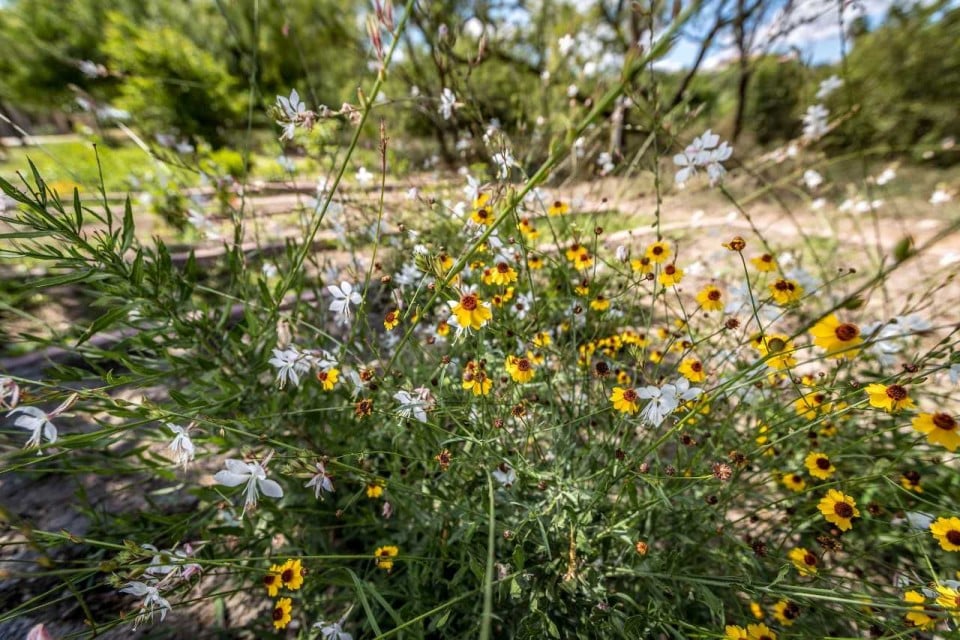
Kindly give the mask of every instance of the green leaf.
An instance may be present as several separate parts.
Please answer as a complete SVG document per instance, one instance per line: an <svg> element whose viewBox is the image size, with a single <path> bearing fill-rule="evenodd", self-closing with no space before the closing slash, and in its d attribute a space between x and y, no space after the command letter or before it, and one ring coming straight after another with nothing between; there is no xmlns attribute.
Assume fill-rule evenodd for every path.
<svg viewBox="0 0 960 640"><path fill-rule="evenodd" d="M131 202L129 195L125 201L124 217L122 225L123 231L123 238L120 251L124 252L132 247L135 236L135 226Z"/></svg>

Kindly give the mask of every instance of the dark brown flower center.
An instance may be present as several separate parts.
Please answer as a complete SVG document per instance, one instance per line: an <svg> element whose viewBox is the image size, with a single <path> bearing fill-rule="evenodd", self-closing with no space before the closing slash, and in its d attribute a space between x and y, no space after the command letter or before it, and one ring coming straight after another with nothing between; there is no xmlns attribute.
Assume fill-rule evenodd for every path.
<svg viewBox="0 0 960 640"><path fill-rule="evenodd" d="M844 342L853 340L859 336L859 329L856 325L848 323L844 323L836 326L835 333L837 339Z"/></svg>
<svg viewBox="0 0 960 640"><path fill-rule="evenodd" d="M777 290L783 292L793 292L795 287L793 283L782 279L780 279L774 285Z"/></svg>
<svg viewBox="0 0 960 640"><path fill-rule="evenodd" d="M671 264L672 265L667 265L664 270L666 274L671 276L675 274L676 270L675 266Z"/></svg>
<svg viewBox="0 0 960 640"><path fill-rule="evenodd" d="M951 530L946 533L945 537L951 544L955 545L960 546L960 531L956 530Z"/></svg>
<svg viewBox="0 0 960 640"><path fill-rule="evenodd" d="M652 248L652 253L655 255L661 255L664 251L663 247L662 247L658 245Z"/></svg>
<svg viewBox="0 0 960 640"><path fill-rule="evenodd" d="M698 361L696 361L691 364L691 370L698 373L702 371L703 368L701 363Z"/></svg>
<svg viewBox="0 0 960 640"><path fill-rule="evenodd" d="M263 584L267 587L272 586L276 580L277 576L273 573L263 577Z"/></svg>
<svg viewBox="0 0 960 640"><path fill-rule="evenodd" d="M638 398L637 393L632 389L628 389L623 392L623 399L628 402L635 402Z"/></svg>
<svg viewBox="0 0 960 640"><path fill-rule="evenodd" d="M558 209L562 208L563 204L562 201L558 200L556 201L555 201L553 206Z"/></svg>
<svg viewBox="0 0 960 640"><path fill-rule="evenodd" d="M761 261L765 263L769 263L773 261L773 257L769 254L763 254L760 258Z"/></svg>
<svg viewBox="0 0 960 640"><path fill-rule="evenodd" d="M886 395L891 399L897 402L904 400L907 396L907 391L904 387L900 385L895 384L887 387L886 390Z"/></svg>
<svg viewBox="0 0 960 640"><path fill-rule="evenodd" d="M817 467L822 470L826 470L830 468L830 461L825 457L818 457L815 462Z"/></svg>
<svg viewBox="0 0 960 640"><path fill-rule="evenodd" d="M933 424L938 428L948 431L955 431L959 423L951 415L944 413L937 413L933 415L932 420Z"/></svg>
<svg viewBox="0 0 960 640"><path fill-rule="evenodd" d="M499 262L496 266L498 272L502 274L508 272L510 268L508 264L504 262Z"/></svg>
<svg viewBox="0 0 960 640"><path fill-rule="evenodd" d="M273 620L277 621L281 620L284 616L284 612L282 608L278 606L274 608L272 615Z"/></svg>
<svg viewBox="0 0 960 640"><path fill-rule="evenodd" d="M811 567L815 567L817 564L817 560L815 556L810 553L806 553L803 557L804 564Z"/></svg>
<svg viewBox="0 0 960 640"><path fill-rule="evenodd" d="M797 618L800 612L797 605L793 603L789 603L784 609L783 613L784 617L791 620Z"/></svg>
<svg viewBox="0 0 960 640"><path fill-rule="evenodd" d="M487 209L483 208L477 211L477 216L482 219L486 219L489 215L489 211Z"/></svg>
<svg viewBox="0 0 960 640"><path fill-rule="evenodd" d="M853 517L853 509L850 505L845 502L839 502L835 504L834 509L835 514L841 518L847 519Z"/></svg>
<svg viewBox="0 0 960 640"><path fill-rule="evenodd" d="M714 289L709 291L707 298L712 301L719 301L721 297L721 291Z"/></svg>
<svg viewBox="0 0 960 640"><path fill-rule="evenodd" d="M294 573L292 569L287 569L282 572L281 576L281 580L285 583L291 582L294 578Z"/></svg>
<svg viewBox="0 0 960 640"><path fill-rule="evenodd" d="M813 399L816 404L820 404L824 401L825 397L823 394L819 393L813 396Z"/></svg>
<svg viewBox="0 0 960 640"><path fill-rule="evenodd" d="M518 370L525 372L531 370L531 364L529 360L525 358L520 358L516 364Z"/></svg>
<svg viewBox="0 0 960 640"><path fill-rule="evenodd" d="M464 309L468 311L472 311L476 309L478 305L478 299L476 295L472 294L468 294L461 297L460 306Z"/></svg>

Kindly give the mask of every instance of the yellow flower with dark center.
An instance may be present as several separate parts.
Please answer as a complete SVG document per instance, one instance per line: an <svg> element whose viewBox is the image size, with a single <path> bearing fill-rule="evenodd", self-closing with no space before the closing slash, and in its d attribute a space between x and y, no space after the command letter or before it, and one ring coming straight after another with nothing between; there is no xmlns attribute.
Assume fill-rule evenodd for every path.
<svg viewBox="0 0 960 640"><path fill-rule="evenodd" d="M746 630L742 627L734 625L727 625L725 628L724 640L748 640L748 636Z"/></svg>
<svg viewBox="0 0 960 640"><path fill-rule="evenodd" d="M474 200L471 218L477 225L491 225L495 218L493 210L487 206L489 199L489 194L481 194Z"/></svg>
<svg viewBox="0 0 960 640"><path fill-rule="evenodd" d="M527 261L527 265L528 269L533 270L538 270L542 268L544 264L543 259L540 255L536 254L528 254Z"/></svg>
<svg viewBox="0 0 960 640"><path fill-rule="evenodd" d="M816 556L805 548L799 547L791 550L787 555L801 576L813 576L817 574L818 568L818 560Z"/></svg>
<svg viewBox="0 0 960 640"><path fill-rule="evenodd" d="M568 260L574 262L578 256L585 250L584 246L574 241L565 251L565 255Z"/></svg>
<svg viewBox="0 0 960 640"><path fill-rule="evenodd" d="M391 545L386 545L376 549L374 554L378 568L388 571L388 572L392 570L394 563L393 559L398 556L399 550L397 546Z"/></svg>
<svg viewBox="0 0 960 640"><path fill-rule="evenodd" d="M662 350L651 350L649 354L649 360L653 363L658 364L663 361L664 354Z"/></svg>
<svg viewBox="0 0 960 640"><path fill-rule="evenodd" d="M366 496L371 499L376 499L382 497L384 490L384 481L378 479L366 485Z"/></svg>
<svg viewBox="0 0 960 640"><path fill-rule="evenodd" d="M684 274L683 270L679 268L674 264L667 264L660 273L658 280L663 287L674 286L680 283Z"/></svg>
<svg viewBox="0 0 960 640"><path fill-rule="evenodd" d="M808 420L812 420L816 419L818 415L830 413L831 409L831 405L827 400L826 395L820 391L815 390L803 395L794 402L794 408L796 413Z"/></svg>
<svg viewBox="0 0 960 640"><path fill-rule="evenodd" d="M452 306L452 312L456 317L461 327L478 330L488 322L492 317L492 313L488 304L481 301L479 297L473 293L466 293L461 296L459 301Z"/></svg>
<svg viewBox="0 0 960 640"><path fill-rule="evenodd" d="M920 473L914 470L909 470L901 474L900 480L901 486L909 491L912 491L916 493L923 493L923 489L920 483Z"/></svg>
<svg viewBox="0 0 960 640"><path fill-rule="evenodd" d="M512 299L514 294L515 288L509 285L503 292L504 293L494 295L491 299L492 304L496 307L501 307Z"/></svg>
<svg viewBox="0 0 960 640"><path fill-rule="evenodd" d="M497 285L504 286L517 281L518 278L517 273L510 264L500 259L492 268L484 270L482 278L484 283L488 285Z"/></svg>
<svg viewBox="0 0 960 640"><path fill-rule="evenodd" d="M441 271L445 272L450 270L455 263L452 257L445 253L440 253L437 258L437 265Z"/></svg>
<svg viewBox="0 0 960 640"><path fill-rule="evenodd" d="M339 378L339 369L332 367L326 370L318 370L316 374L316 378L321 384L323 389L326 391L332 390Z"/></svg>
<svg viewBox="0 0 960 640"><path fill-rule="evenodd" d="M446 337L449 333L450 329L449 324L445 321L441 320L437 325L436 330L436 334L441 337Z"/></svg>
<svg viewBox="0 0 960 640"><path fill-rule="evenodd" d="M603 296L603 294L598 294L590 303L591 309L602 312L607 310L610 306L610 301Z"/></svg>
<svg viewBox="0 0 960 640"><path fill-rule="evenodd" d="M767 358L765 362L770 367L776 370L782 370L791 368L796 365L796 359L792 356L796 349L792 342L785 334L766 334L757 338L753 341L753 345L758 351L762 357Z"/></svg>
<svg viewBox="0 0 960 640"><path fill-rule="evenodd" d="M645 256L638 259L632 259L630 262L631 268L634 272L638 272L645 275L653 272L653 262L647 257Z"/></svg>
<svg viewBox="0 0 960 640"><path fill-rule="evenodd" d="M960 590L944 585L939 585L935 588L939 594L936 602L947 611L953 618L956 621L960 620Z"/></svg>
<svg viewBox="0 0 960 640"><path fill-rule="evenodd" d="M263 578L263 584L267 591L269 597L274 597L277 595L282 584L281 577L282 565L271 565L268 573Z"/></svg>
<svg viewBox="0 0 960 640"><path fill-rule="evenodd" d="M535 372L531 361L524 357L518 357L513 355L509 355L506 360L505 367L508 373L515 382L522 383L526 383L533 379Z"/></svg>
<svg viewBox="0 0 960 640"><path fill-rule="evenodd" d="M646 249L645 255L653 262L659 264L664 262L670 257L671 253L670 246L666 242L658 241L648 246Z"/></svg>
<svg viewBox="0 0 960 640"><path fill-rule="evenodd" d="M805 465L811 475L817 478L824 480L828 479L837 471L827 455L819 452L812 452L806 456Z"/></svg>
<svg viewBox="0 0 960 640"><path fill-rule="evenodd" d="M574 287L574 293L579 296L586 296L589 292L589 283L585 280L579 284Z"/></svg>
<svg viewBox="0 0 960 640"><path fill-rule="evenodd" d="M398 310L391 310L385 315L383 323L385 328L388 330L392 330L398 326L400 319L400 314Z"/></svg>
<svg viewBox="0 0 960 640"><path fill-rule="evenodd" d="M852 528L852 519L860 517L860 513L856 506L856 502L852 497L834 489L830 489L818 504L818 509L827 521L835 525L842 531L846 531Z"/></svg>
<svg viewBox="0 0 960 640"><path fill-rule="evenodd" d="M917 431L926 435L928 443L942 446L952 453L960 446L960 424L956 418L946 413L938 412L936 413L921 413L912 420L912 427Z"/></svg>
<svg viewBox="0 0 960 640"><path fill-rule="evenodd" d="M292 618L291 614L292 606L291 598L280 598L277 602L272 612L272 616L273 626L278 630L286 628Z"/></svg>
<svg viewBox="0 0 960 640"><path fill-rule="evenodd" d="M905 615L906 621L913 626L923 630L932 630L936 625L936 619L928 615L923 594L916 591L908 591L904 593L904 601L909 604L913 605Z"/></svg>
<svg viewBox="0 0 960 640"><path fill-rule="evenodd" d="M575 269L584 270L591 268L593 265L593 259L590 254L585 248L575 257L573 261Z"/></svg>
<svg viewBox="0 0 960 640"><path fill-rule="evenodd" d="M804 291L801 285L794 280L785 279L781 278L770 284L769 289L774 300L779 306L786 306L797 302L802 298Z"/></svg>
<svg viewBox="0 0 960 640"><path fill-rule="evenodd" d="M639 411L639 396L633 388L614 387L611 394L610 398L615 409L623 413L628 413L632 414Z"/></svg>
<svg viewBox="0 0 960 640"><path fill-rule="evenodd" d="M932 534L938 541L942 549L949 552L955 552L960 551L960 518L954 517L946 518L940 517L930 525L930 530Z"/></svg>
<svg viewBox="0 0 960 640"><path fill-rule="evenodd" d="M518 224L518 228L522 235L529 240L534 240L538 238L540 234L529 218L522 218Z"/></svg>
<svg viewBox="0 0 960 640"><path fill-rule="evenodd" d="M720 289L713 285L708 285L698 293L696 297L697 301L704 310L710 312L722 311L724 308L724 303L722 299L723 295Z"/></svg>
<svg viewBox="0 0 960 640"><path fill-rule="evenodd" d="M558 216L566 214L570 211L569 205L560 200L555 200L548 209L548 216Z"/></svg>
<svg viewBox="0 0 960 640"><path fill-rule="evenodd" d="M761 624L752 624L747 626L747 634L748 640L777 640L777 634L764 624L760 623Z"/></svg>
<svg viewBox="0 0 960 640"><path fill-rule="evenodd" d="M869 397L869 402L871 406L885 410L891 413L895 413L903 409L914 407L913 401L909 398L907 389L901 385L897 384L886 385L874 383L866 386L866 392Z"/></svg>
<svg viewBox="0 0 960 640"><path fill-rule="evenodd" d="M678 367L678 372L690 381L694 383L702 382L706 376L702 363L695 358L685 358Z"/></svg>
<svg viewBox="0 0 960 640"><path fill-rule="evenodd" d="M772 255L764 253L760 256L752 258L750 261L759 272L768 272L775 271L778 267L775 259Z"/></svg>
<svg viewBox="0 0 960 640"><path fill-rule="evenodd" d="M549 333L544 331L540 331L533 336L532 342L535 347L542 348L548 346L552 344L552 339Z"/></svg>
<svg viewBox="0 0 960 640"><path fill-rule="evenodd" d="M828 358L839 359L852 359L861 351L857 348L863 343L859 327L851 323L841 323L835 314L829 314L810 329L814 344L826 350Z"/></svg>
<svg viewBox="0 0 960 640"><path fill-rule="evenodd" d="M616 372L616 380L618 384L625 386L629 385L631 382L631 378L627 371L621 369Z"/></svg>
<svg viewBox="0 0 960 640"><path fill-rule="evenodd" d="M540 366L545 362L546 358L542 353L527 350L526 357L534 366Z"/></svg>
<svg viewBox="0 0 960 640"><path fill-rule="evenodd" d="M798 473L791 473L782 475L782 481L786 488L798 493L803 491L806 487L806 482L803 476Z"/></svg>
<svg viewBox="0 0 960 640"><path fill-rule="evenodd" d="M784 626L792 626L800 614L799 607L794 603L784 600L780 600L773 606L773 616Z"/></svg>
<svg viewBox="0 0 960 640"><path fill-rule="evenodd" d="M281 572L280 576L284 588L295 591L300 589L304 581L302 564L300 559L289 559L281 568Z"/></svg>
<svg viewBox="0 0 960 640"><path fill-rule="evenodd" d="M486 395L489 393L492 387L492 381L487 375L482 366L474 361L469 361L465 368L462 379L462 388L472 392L475 396Z"/></svg>

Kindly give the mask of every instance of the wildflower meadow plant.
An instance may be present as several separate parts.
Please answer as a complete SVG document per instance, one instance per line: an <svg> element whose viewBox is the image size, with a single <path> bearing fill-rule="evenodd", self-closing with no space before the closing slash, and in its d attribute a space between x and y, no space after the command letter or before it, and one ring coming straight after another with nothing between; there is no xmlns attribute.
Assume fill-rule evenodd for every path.
<svg viewBox="0 0 960 640"><path fill-rule="evenodd" d="M26 584L22 597L6 598L0 625L21 617L53 634L62 616L83 619L76 637L133 632L334 639L410 637L762 639L960 634L960 422L956 265L932 260L960 228L957 206L944 198L912 236L875 210L840 212L845 197L870 199L877 185L843 186L831 182L832 159L818 148L850 113L821 105L845 84L839 76L824 79L779 163L722 140L694 108L666 109L657 62L700 4L648 26L653 41L617 54L601 50L617 33L559 33L545 39L544 81L564 116L543 112L543 130L492 120L471 102L470 74L484 72L488 28L431 24L410 1L402 13L377 0L366 24L371 67L354 104L310 110L296 89L254 107L258 122L275 123L269 141L317 161L331 138L340 145L328 179L305 207L294 184L289 234L273 247L257 246L244 190L205 250L176 251L161 238L142 233L130 200L120 207L103 193L59 193L36 168L20 184L0 178L9 205L0 213L2 252L30 264L23 301L67 294L81 296L90 315L69 328L54 328L27 302L17 315L20 341L42 356L15 355L0 379L0 465L18 492L48 491L66 504L62 520L5 510L0 576ZM402 114L472 138L462 173L405 183L390 127ZM418 18L413 44L429 43L443 77L435 91L394 91L395 52L413 15ZM650 198L620 205L601 187L577 187L576 170L628 186L642 180ZM607 144L627 117L647 140L634 158ZM712 202L723 214L680 217L686 197ZM813 192L831 201L831 217L809 210ZM190 217L201 231L215 222L211 213ZM461 163L451 139L443 152Z"/></svg>

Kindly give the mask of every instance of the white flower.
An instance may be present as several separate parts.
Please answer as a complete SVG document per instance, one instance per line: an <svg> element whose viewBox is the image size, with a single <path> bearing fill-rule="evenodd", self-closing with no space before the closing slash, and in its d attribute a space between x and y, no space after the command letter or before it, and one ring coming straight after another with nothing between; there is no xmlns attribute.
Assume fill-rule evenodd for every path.
<svg viewBox="0 0 960 640"><path fill-rule="evenodd" d="M824 180L821 174L814 170L809 169L804 172L803 177L804 182L809 189L814 190L823 183Z"/></svg>
<svg viewBox="0 0 960 640"><path fill-rule="evenodd" d="M336 491L332 482L332 476L326 470L323 462L316 462L316 468L317 472L304 486L308 488L313 487L315 491L315 498L323 500L322 492L332 493Z"/></svg>
<svg viewBox="0 0 960 640"><path fill-rule="evenodd" d="M828 132L827 119L830 112L821 104L817 104L808 107L803 117L803 137L809 140L816 140Z"/></svg>
<svg viewBox="0 0 960 640"><path fill-rule="evenodd" d="M883 186L892 181L896 176L896 170L892 167L887 167L876 179L876 184L882 186Z"/></svg>
<svg viewBox="0 0 960 640"><path fill-rule="evenodd" d="M558 41L558 48L561 55L564 56L568 55L573 48L575 44L575 40L572 35L568 33L561 37Z"/></svg>
<svg viewBox="0 0 960 640"><path fill-rule="evenodd" d="M441 95L440 100L439 112L444 120L450 120L457 106L456 97L452 90L448 88L444 88Z"/></svg>
<svg viewBox="0 0 960 640"><path fill-rule="evenodd" d="M160 596L158 588L138 581L131 581L126 584L124 588L120 589L120 592L132 595L136 597L143 597L134 625L134 629L145 621L151 620L154 614L159 611L161 623L164 620L167 613L171 608L170 603L164 598Z"/></svg>
<svg viewBox="0 0 960 640"><path fill-rule="evenodd" d="M356 174L356 178L357 182L360 186L365 187L369 185L373 182L374 177L372 173L368 171L365 167L360 167Z"/></svg>
<svg viewBox="0 0 960 640"><path fill-rule="evenodd" d="M281 486L276 482L267 478L265 468L258 462L246 462L234 459L226 459L225 464L226 469L216 473L214 477L215 482L230 487L235 487L246 483L244 510L256 506L259 494L258 489L270 498L283 498L283 491Z"/></svg>
<svg viewBox="0 0 960 640"><path fill-rule="evenodd" d="M33 432L23 448L40 447L42 438L46 438L51 444L56 442L58 435L57 427L49 420L51 416L36 407L29 406L15 408L8 413L8 417L20 413L14 422L13 426Z"/></svg>
<svg viewBox="0 0 960 640"><path fill-rule="evenodd" d="M342 626L343 619L337 622L319 622L314 624L313 627L319 629L322 637L325 640L353 640L352 635L342 630Z"/></svg>
<svg viewBox="0 0 960 640"><path fill-rule="evenodd" d="M419 196L419 190L415 187L411 187L406 192L405 196L407 200L416 200Z"/></svg>
<svg viewBox="0 0 960 640"><path fill-rule="evenodd" d="M296 166L295 162L291 159L284 155L277 156L277 162L280 167L288 173L296 173Z"/></svg>
<svg viewBox="0 0 960 640"><path fill-rule="evenodd" d="M712 186L721 181L726 172L721 163L727 160L732 156L733 149L727 142L719 143L719 136L708 129L700 136L694 139L691 144L684 149L683 153L674 155L673 162L680 168L675 175L675 182L681 186L696 174L697 167L705 167Z"/></svg>
<svg viewBox="0 0 960 640"><path fill-rule="evenodd" d="M916 530L923 531L929 529L930 525L934 521L934 516L923 512L906 512L906 517L910 527Z"/></svg>
<svg viewBox="0 0 960 640"><path fill-rule="evenodd" d="M350 304L359 305L362 300L360 293L354 290L351 283L344 281L339 286L331 285L327 287L334 299L330 304L330 310L346 318L350 317L351 313Z"/></svg>
<svg viewBox="0 0 960 640"><path fill-rule="evenodd" d="M0 408L7 409L15 409L19 402L20 392L19 385L13 380L9 378L0 378Z"/></svg>
<svg viewBox="0 0 960 640"><path fill-rule="evenodd" d="M674 383L668 383L660 387L650 385L636 390L638 397L650 400L641 411L640 417L654 426L659 426L669 414L673 412L679 405L679 401L691 400L699 396L703 390L699 388L690 388L687 378L680 378Z"/></svg>
<svg viewBox="0 0 960 640"><path fill-rule="evenodd" d="M629 258L629 252L627 248L623 245L619 245L615 251L615 256L617 261L622 263L627 261Z"/></svg>
<svg viewBox="0 0 960 640"><path fill-rule="evenodd" d="M575 98L577 95L579 90L576 84L570 84L566 90L566 94L568 98Z"/></svg>
<svg viewBox="0 0 960 640"><path fill-rule="evenodd" d="M401 405L397 412L402 418L414 418L423 423L427 422L427 410L432 407L433 399L428 389L421 387L415 390L416 395L412 394L405 390L399 390L393 396Z"/></svg>
<svg viewBox="0 0 960 640"><path fill-rule="evenodd" d="M195 454L195 447L186 429L178 425L170 423L166 423L167 428L175 435L168 447L175 457L177 464L186 467L188 462L193 461Z"/></svg>
<svg viewBox="0 0 960 640"><path fill-rule="evenodd" d="M960 363L955 363L950 366L948 370L948 374L952 384L956 385L956 384L960 383Z"/></svg>
<svg viewBox="0 0 960 640"><path fill-rule="evenodd" d="M261 268L262 274L267 278L272 278L277 276L279 272L278 268L275 263L269 262L264 262Z"/></svg>
<svg viewBox="0 0 960 640"><path fill-rule="evenodd" d="M297 349L293 347L285 349L274 348L272 351L273 357L269 360L269 364L277 368L277 381L280 389L284 388L287 382L291 382L294 387L299 386L300 376L306 373L310 367L310 361Z"/></svg>
<svg viewBox="0 0 960 640"><path fill-rule="evenodd" d="M504 151L494 154L492 158L498 169L498 179L505 180L509 175L511 168L516 165L516 161L510 151L506 149Z"/></svg>
<svg viewBox="0 0 960 640"><path fill-rule="evenodd" d="M938 205L946 203L952 200L952 195L948 192L941 188L939 188L934 191L929 200L930 204L934 205Z"/></svg>
<svg viewBox="0 0 960 640"><path fill-rule="evenodd" d="M843 85L843 81L836 75L832 75L821 82L816 95L817 100L822 100L832 93L837 89Z"/></svg>
<svg viewBox="0 0 960 640"><path fill-rule="evenodd" d="M510 466L503 462L497 469L492 472L493 477L505 488L509 488L516 482L517 478L515 471Z"/></svg>
<svg viewBox="0 0 960 640"><path fill-rule="evenodd" d="M306 111L306 106L300 99L299 95L296 89L292 89L289 97L277 96L276 102L285 117L290 120L295 120L303 116Z"/></svg>
<svg viewBox="0 0 960 640"><path fill-rule="evenodd" d="M601 174L604 175L608 174L614 170L615 166L611 154L608 152L601 152L596 159L596 164L601 167Z"/></svg>

